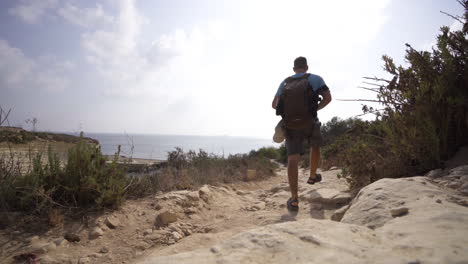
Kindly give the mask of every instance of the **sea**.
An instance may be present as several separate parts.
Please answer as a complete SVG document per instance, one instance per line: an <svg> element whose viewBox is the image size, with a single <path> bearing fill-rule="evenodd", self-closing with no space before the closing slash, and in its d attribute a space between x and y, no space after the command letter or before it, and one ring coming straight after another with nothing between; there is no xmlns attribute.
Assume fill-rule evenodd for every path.
<svg viewBox="0 0 468 264"><path fill-rule="evenodd" d="M226 157L231 154L239 154L248 153L252 150L256 150L262 147L279 146L270 139L247 137L221 136L194 136L174 135L128 134L92 133L85 133L84 136L96 139L100 142L102 154L111 155L116 153L120 144L121 148L121 155L134 158L147 159L166 160L169 151L174 151L176 147L180 147L185 151L193 150L198 152L200 149L214 155Z"/></svg>

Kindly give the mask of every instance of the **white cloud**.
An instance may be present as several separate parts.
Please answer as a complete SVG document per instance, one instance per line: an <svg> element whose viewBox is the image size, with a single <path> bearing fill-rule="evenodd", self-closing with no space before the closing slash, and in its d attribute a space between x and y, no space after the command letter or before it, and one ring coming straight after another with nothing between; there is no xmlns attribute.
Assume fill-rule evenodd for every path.
<svg viewBox="0 0 468 264"><path fill-rule="evenodd" d="M88 28L93 27L106 26L112 24L114 20L114 17L110 15L105 13L102 5L98 4L94 7L88 8L81 8L76 5L72 3L68 2L57 10L57 13L67 21L72 24Z"/></svg>
<svg viewBox="0 0 468 264"><path fill-rule="evenodd" d="M335 98L348 95L341 92L346 88L354 88L360 84L363 74L356 70L357 65L363 66L355 57L357 52L365 55L367 46L386 20L385 9L389 1L308 1L304 0L291 2L277 1L242 1L239 15L233 19L201 21L187 28L176 28L154 38L152 43L145 42L150 31L143 32L146 19L137 11L134 0L120 0L120 14L109 29L91 29L82 36L82 44L88 61L95 66L107 84L105 93L125 97L130 101L141 102L131 106L132 110L155 125L145 127L146 132L192 134L224 134L265 136L272 128L276 119L269 105L279 82L292 72L292 60L299 55L306 56L309 60L311 71L322 75L331 88ZM346 116L361 113L360 106L332 105L320 114L325 120L335 115ZM353 92L355 98L365 93ZM152 104L145 104L151 98Z"/></svg>
<svg viewBox="0 0 468 264"><path fill-rule="evenodd" d="M165 34L151 36L152 32L145 27L149 20L141 15L135 4L135 0L119 0L118 15L111 15L101 4L85 9L72 2L66 2L59 7L56 0L35 1L25 0L8 11L28 23L35 23L50 9L69 23L82 27L85 31L81 39L84 56L100 75L101 90L106 94L128 99L126 107L130 107L151 125L134 125L144 132L191 134L225 134L265 136L277 120L269 106L276 88L281 80L291 73L292 60L299 55L306 56L309 60L311 71L322 75L332 90L334 97L345 97L350 94L348 87L354 88L360 83L362 74L356 69L363 66L356 54L365 56L368 43L379 31L386 19L384 10L390 0L332 1L316 1L300 0L287 2L274 0L266 1L240 1L238 11L220 20L201 21L184 28L168 28ZM55 60L33 60L7 43L0 43L0 57L4 58L5 63L0 62L0 81L12 87L31 85L54 91L64 90L70 83L66 73L75 66L70 63L59 63ZM360 106L354 107L333 104L320 114L325 120L334 115L347 116L360 113ZM119 115L134 120L133 116L124 111ZM351 92L356 98L364 93ZM152 25L157 25L158 21L154 20Z"/></svg>
<svg viewBox="0 0 468 264"><path fill-rule="evenodd" d="M10 46L7 41L0 39L0 82L7 86L13 86L18 84L28 76L33 70L35 66L34 62L26 57L21 50Z"/></svg>
<svg viewBox="0 0 468 264"><path fill-rule="evenodd" d="M33 24L39 21L41 17L45 14L48 9L54 8L58 4L57 0L22 0L18 5L14 7L9 9L9 14L16 16L22 20L27 23Z"/></svg>
<svg viewBox="0 0 468 264"><path fill-rule="evenodd" d="M28 57L19 49L10 45L7 41L0 39L0 86L1 86L11 89L41 89L54 92L66 89L70 82L67 77L67 72L75 67L71 61L58 62L54 57L45 57L34 59Z"/></svg>

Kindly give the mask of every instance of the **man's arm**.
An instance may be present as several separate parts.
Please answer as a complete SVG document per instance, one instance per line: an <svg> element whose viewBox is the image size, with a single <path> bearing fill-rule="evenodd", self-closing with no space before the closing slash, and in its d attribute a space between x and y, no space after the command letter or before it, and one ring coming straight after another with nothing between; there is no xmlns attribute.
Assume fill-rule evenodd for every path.
<svg viewBox="0 0 468 264"><path fill-rule="evenodd" d="M272 103L272 108L275 109L276 109L276 108L278 104L279 97L277 96L275 96Z"/></svg>
<svg viewBox="0 0 468 264"><path fill-rule="evenodd" d="M332 99L331 94L329 90L326 90L325 92L324 90L322 94L323 100L321 100L318 106L318 110L320 110L327 106L331 101Z"/></svg>

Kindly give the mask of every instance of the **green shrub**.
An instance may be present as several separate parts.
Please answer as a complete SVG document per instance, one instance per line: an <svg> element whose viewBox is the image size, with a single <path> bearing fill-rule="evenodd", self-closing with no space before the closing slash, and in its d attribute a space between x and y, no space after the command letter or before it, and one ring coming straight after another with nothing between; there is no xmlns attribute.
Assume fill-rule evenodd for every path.
<svg viewBox="0 0 468 264"><path fill-rule="evenodd" d="M21 168L13 169L7 164L20 161L11 156L1 158L0 164L1 180L0 194L3 210L35 211L39 213L47 212L50 208L58 206L66 208L109 207L117 207L122 201L125 188L128 182L125 171L114 162L107 164L99 149L94 145L88 144L80 140L77 145L70 149L68 155L68 160L64 167L60 163L60 159L50 146L48 150L48 162L44 163L42 157L42 152L30 157L32 166L28 173L21 173Z"/></svg>
<svg viewBox="0 0 468 264"><path fill-rule="evenodd" d="M406 57L408 67L396 66L390 57L383 56L386 71L393 76L391 79L369 78L377 84L373 89L377 94L377 99L383 108L379 110L366 106L362 107L364 112L376 114L376 120L372 122L358 122L349 130L324 149L324 158L338 165L346 168L343 175L350 183L352 188L356 189L383 177L398 177L416 175L431 169L442 166L443 161L447 159L461 146L468 143L468 72L467 64L468 36L468 1L463 1L465 12L463 29L452 33L447 26L442 28L437 40L437 46L431 51L417 51L407 44Z"/></svg>
<svg viewBox="0 0 468 264"><path fill-rule="evenodd" d="M254 157L262 157L270 159L278 160L281 156L280 149L273 147L263 147L256 150L252 150L249 154L249 156Z"/></svg>

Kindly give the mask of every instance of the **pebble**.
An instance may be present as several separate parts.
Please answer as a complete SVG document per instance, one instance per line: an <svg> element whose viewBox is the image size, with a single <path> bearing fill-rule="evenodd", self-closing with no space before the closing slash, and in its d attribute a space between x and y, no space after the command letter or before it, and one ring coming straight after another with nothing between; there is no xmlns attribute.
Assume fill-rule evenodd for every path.
<svg viewBox="0 0 468 264"><path fill-rule="evenodd" d="M397 217L402 216L408 213L409 211L410 210L406 207L401 207L392 209L391 210L390 212L393 217Z"/></svg>
<svg viewBox="0 0 468 264"><path fill-rule="evenodd" d="M105 247L102 247L99 251L99 253L105 254L109 252L109 249L108 248L104 246Z"/></svg>
<svg viewBox="0 0 468 264"><path fill-rule="evenodd" d="M57 247L64 246L69 242L65 239L63 238L59 238L57 239L56 239L53 241Z"/></svg>
<svg viewBox="0 0 468 264"><path fill-rule="evenodd" d="M108 216L110 217L107 217L105 222L108 227L112 229L113 229L117 228L120 224L120 222L117 218L113 216Z"/></svg>
<svg viewBox="0 0 468 264"><path fill-rule="evenodd" d="M92 229L89 234L89 238L92 239L96 239L104 235L104 232L100 227L96 227Z"/></svg>
<svg viewBox="0 0 468 264"><path fill-rule="evenodd" d="M257 210L261 210L265 209L266 205L265 202L259 202L255 204L252 206L252 208Z"/></svg>
<svg viewBox="0 0 468 264"><path fill-rule="evenodd" d="M164 226L170 223L176 222L177 220L177 215L174 213L168 211L164 211L157 215L155 222L155 225L158 226Z"/></svg>
<svg viewBox="0 0 468 264"><path fill-rule="evenodd" d="M78 264L89 264L91 263L91 259L88 257L83 257L78 260Z"/></svg>
<svg viewBox="0 0 468 264"><path fill-rule="evenodd" d="M174 232L171 233L171 234L173 238L176 242L181 239L183 238L183 234L182 236L180 233L174 231Z"/></svg>
<svg viewBox="0 0 468 264"><path fill-rule="evenodd" d="M216 253L215 254L220 252L220 249L219 248L215 246L215 247L210 248L210 250L212 253Z"/></svg>
<svg viewBox="0 0 468 264"><path fill-rule="evenodd" d="M153 233L153 229L146 229L143 233L144 236L146 236Z"/></svg>

